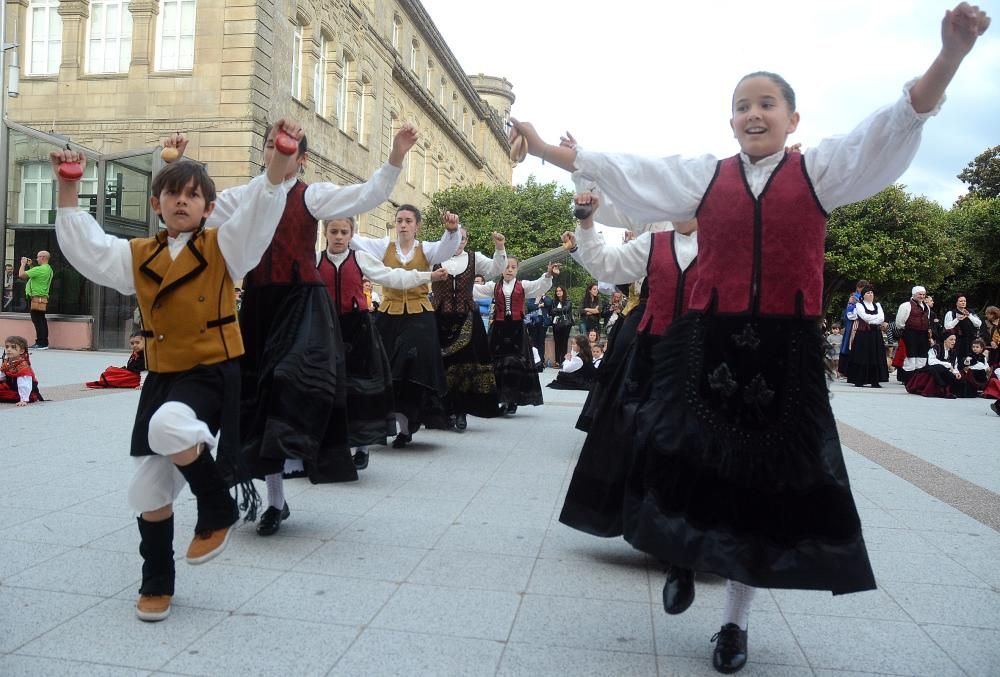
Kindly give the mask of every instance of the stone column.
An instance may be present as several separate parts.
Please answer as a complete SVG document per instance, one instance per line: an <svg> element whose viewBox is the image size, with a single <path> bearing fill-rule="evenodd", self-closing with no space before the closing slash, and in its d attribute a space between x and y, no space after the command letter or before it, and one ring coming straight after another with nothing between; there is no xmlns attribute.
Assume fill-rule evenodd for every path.
<svg viewBox="0 0 1000 677"><path fill-rule="evenodd" d="M89 0L62 0L59 4L57 11L61 18L63 27L61 48L62 56L60 67L60 81L75 80L82 70L84 58L82 51L85 32L84 23L89 16Z"/></svg>
<svg viewBox="0 0 1000 677"><path fill-rule="evenodd" d="M129 72L131 76L143 76L154 70L156 18L159 10L159 2L155 0L131 0L129 4L129 10L132 15L133 24L132 43L132 51Z"/></svg>

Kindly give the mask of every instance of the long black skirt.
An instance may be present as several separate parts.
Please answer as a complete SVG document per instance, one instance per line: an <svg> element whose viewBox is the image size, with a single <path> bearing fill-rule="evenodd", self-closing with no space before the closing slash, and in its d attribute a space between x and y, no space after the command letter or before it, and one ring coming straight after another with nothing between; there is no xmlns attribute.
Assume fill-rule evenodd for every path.
<svg viewBox="0 0 1000 677"><path fill-rule="evenodd" d="M543 405L542 391L529 340L522 321L497 320L492 323L490 346L493 357L494 371L500 400L503 405Z"/></svg>
<svg viewBox="0 0 1000 677"><path fill-rule="evenodd" d="M393 415L394 407L392 373L380 334L376 330L373 314L365 311L340 314L339 318L346 354L346 381L349 442L352 447L386 444L387 438L396 434L396 421Z"/></svg>
<svg viewBox="0 0 1000 677"><path fill-rule="evenodd" d="M653 351L654 375L650 398L637 412L636 454L626 492L624 535L633 546L667 562L759 587L829 590L838 594L874 589L875 583L851 491L829 398L824 362L825 343L816 323L810 321L717 316L692 312L677 322Z"/></svg>
<svg viewBox="0 0 1000 677"><path fill-rule="evenodd" d="M589 394L576 424L577 429L588 432L596 418L607 414L610 407L615 407L621 400L621 389L624 382L625 366L630 358L638 327L645 309L644 301L637 306L622 320L616 323L608 333L606 351L597 372L596 381Z"/></svg>
<svg viewBox="0 0 1000 677"><path fill-rule="evenodd" d="M282 472L285 459L301 459L312 483L350 481L359 479L349 449L348 436L344 350L338 323L325 286L270 285L246 290L241 304L240 319L246 353L242 359L241 426L242 450L256 477Z"/></svg>
<svg viewBox="0 0 1000 677"><path fill-rule="evenodd" d="M443 362L448 385L447 409L449 414L465 414L484 418L495 417L499 413L497 386L486 331L479 314L475 312L465 314L437 313L436 317L443 356Z"/></svg>
<svg viewBox="0 0 1000 677"><path fill-rule="evenodd" d="M391 369L395 404L395 411L408 417L410 433L416 432L424 421L444 409L444 400L447 395L447 380L444 372L437 326L433 312L428 311L419 313L392 315L379 311L375 323L384 345Z"/></svg>
<svg viewBox="0 0 1000 677"><path fill-rule="evenodd" d="M847 381L855 385L873 385L889 381L888 368L884 341L878 326L871 329L856 331L850 350L850 360L847 372Z"/></svg>

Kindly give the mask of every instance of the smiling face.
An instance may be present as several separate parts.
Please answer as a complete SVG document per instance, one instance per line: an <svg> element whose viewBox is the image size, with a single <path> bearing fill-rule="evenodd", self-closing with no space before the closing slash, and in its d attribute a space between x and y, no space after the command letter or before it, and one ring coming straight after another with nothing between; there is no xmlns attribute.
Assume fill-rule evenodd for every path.
<svg viewBox="0 0 1000 677"><path fill-rule="evenodd" d="M327 222L326 227L327 249L330 254L338 254L343 253L347 249L353 233L350 221L343 219L335 219Z"/></svg>
<svg viewBox="0 0 1000 677"><path fill-rule="evenodd" d="M734 91L732 117L730 121L731 127L742 151L754 162L776 153L784 149L788 135L796 130L799 119L798 113L794 112L783 94L780 85L765 76L755 76L743 80Z"/></svg>
<svg viewBox="0 0 1000 677"><path fill-rule="evenodd" d="M151 196L150 201L152 208L161 218L165 224L169 235L173 237L180 233L193 231L200 227L202 221L210 215L214 208L214 202L206 203L206 199L193 177L180 189L175 191L169 187L165 187L158 196Z"/></svg>

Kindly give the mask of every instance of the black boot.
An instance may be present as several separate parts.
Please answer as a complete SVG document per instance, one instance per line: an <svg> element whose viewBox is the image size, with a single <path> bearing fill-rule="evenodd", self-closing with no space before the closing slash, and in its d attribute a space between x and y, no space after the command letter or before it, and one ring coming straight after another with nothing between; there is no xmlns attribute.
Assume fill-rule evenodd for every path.
<svg viewBox="0 0 1000 677"><path fill-rule="evenodd" d="M726 623L710 640L716 644L713 654L713 666L719 673L731 674L739 671L746 663L748 656L748 631L742 630L735 623Z"/></svg>
<svg viewBox="0 0 1000 677"><path fill-rule="evenodd" d="M156 522L147 521L140 516L137 520L140 537L139 553L143 559L142 572L142 583L138 592L143 595L174 595L175 565L172 544L174 533L174 518L172 514L167 520Z"/></svg>
<svg viewBox="0 0 1000 677"><path fill-rule="evenodd" d="M215 461L207 450L203 450L195 461L185 466L176 466L188 483L192 494L197 498L198 516L195 532L200 534L228 527L236 523L239 518L239 511L235 499L230 495L228 487L218 471Z"/></svg>
<svg viewBox="0 0 1000 677"><path fill-rule="evenodd" d="M681 614L689 608L695 598L694 574L692 570L675 566L671 566L668 571L663 590L663 602L665 613L672 615Z"/></svg>
<svg viewBox="0 0 1000 677"><path fill-rule="evenodd" d="M468 425L467 420L466 414L461 413L456 415L456 422L455 427L457 431L462 432L466 430Z"/></svg>

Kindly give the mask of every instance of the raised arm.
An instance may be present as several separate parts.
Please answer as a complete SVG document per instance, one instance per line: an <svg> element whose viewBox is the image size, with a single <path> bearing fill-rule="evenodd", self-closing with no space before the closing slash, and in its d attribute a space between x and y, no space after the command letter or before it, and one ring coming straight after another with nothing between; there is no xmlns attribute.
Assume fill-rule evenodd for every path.
<svg viewBox="0 0 1000 677"><path fill-rule="evenodd" d="M495 291L495 286L497 283L493 281L488 281L483 284L475 284L473 288L473 296L475 300L488 299L492 299Z"/></svg>
<svg viewBox="0 0 1000 677"><path fill-rule="evenodd" d="M422 242L423 250L425 256L431 265L442 263L454 256L461 241L458 216L450 212L446 212L441 216L445 230L440 240L433 242Z"/></svg>
<svg viewBox="0 0 1000 677"><path fill-rule="evenodd" d="M498 232L494 232L492 236L495 246L494 255L491 259L476 251L476 268L475 272L487 279L501 275L507 264L507 255L505 247L505 239L504 235Z"/></svg>

